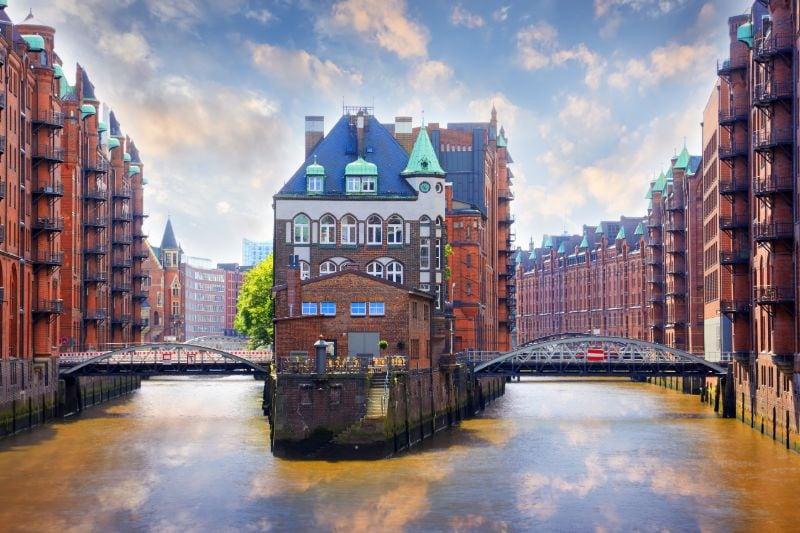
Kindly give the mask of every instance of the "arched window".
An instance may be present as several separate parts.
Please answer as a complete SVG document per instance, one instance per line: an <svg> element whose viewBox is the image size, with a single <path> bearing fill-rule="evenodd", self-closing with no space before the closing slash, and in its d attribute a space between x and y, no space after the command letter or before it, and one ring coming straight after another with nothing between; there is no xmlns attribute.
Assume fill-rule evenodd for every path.
<svg viewBox="0 0 800 533"><path fill-rule="evenodd" d="M310 265L308 262L304 261L300 261L299 263L300 271L300 278L301 280L305 280L310 278Z"/></svg>
<svg viewBox="0 0 800 533"><path fill-rule="evenodd" d="M388 220L387 227L387 243L390 245L399 245L403 244L403 222L401 218L397 216L393 216Z"/></svg>
<svg viewBox="0 0 800 533"><path fill-rule="evenodd" d="M376 215L370 216L367 221L367 243L371 245L382 245L382 219Z"/></svg>
<svg viewBox="0 0 800 533"><path fill-rule="evenodd" d="M375 261L368 264L367 267L367 272L368 274L379 278L383 278L384 274L384 269L383 265L379 262Z"/></svg>
<svg viewBox="0 0 800 533"><path fill-rule="evenodd" d="M399 284L403 284L403 265L396 261L390 263L386 268L386 279Z"/></svg>
<svg viewBox="0 0 800 533"><path fill-rule="evenodd" d="M294 243L299 244L308 244L310 241L310 223L309 218L305 215L301 214L294 217Z"/></svg>
<svg viewBox="0 0 800 533"><path fill-rule="evenodd" d="M339 265L339 270L342 271L350 269L355 267L355 263L349 260L346 260Z"/></svg>
<svg viewBox="0 0 800 533"><path fill-rule="evenodd" d="M357 243L357 226L355 217L348 215L341 220L341 244L349 244L353 245Z"/></svg>
<svg viewBox="0 0 800 533"><path fill-rule="evenodd" d="M324 261L319 268L319 274L321 275L330 274L336 272L337 268L336 264L332 261Z"/></svg>
<svg viewBox="0 0 800 533"><path fill-rule="evenodd" d="M331 215L324 215L320 222L320 244L335 244L336 240L336 219Z"/></svg>

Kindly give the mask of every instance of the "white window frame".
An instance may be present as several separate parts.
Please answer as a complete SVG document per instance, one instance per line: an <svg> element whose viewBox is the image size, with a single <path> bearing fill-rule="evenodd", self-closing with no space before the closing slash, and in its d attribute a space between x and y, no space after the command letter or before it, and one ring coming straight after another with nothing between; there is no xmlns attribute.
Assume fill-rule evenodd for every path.
<svg viewBox="0 0 800 533"><path fill-rule="evenodd" d="M387 244L392 245L403 245L403 220L399 216L395 215L388 219L387 226Z"/></svg>
<svg viewBox="0 0 800 533"><path fill-rule="evenodd" d="M431 263L430 258L430 238L420 238L420 247L419 266L421 270L430 270Z"/></svg>
<svg viewBox="0 0 800 533"><path fill-rule="evenodd" d="M385 302L369 302L369 316L385 316Z"/></svg>
<svg viewBox="0 0 800 533"><path fill-rule="evenodd" d="M306 316L313 315L317 315L317 302L302 302L301 307L301 314Z"/></svg>
<svg viewBox="0 0 800 533"><path fill-rule="evenodd" d="M350 307L350 316L366 316L367 303L364 301L357 302L351 302Z"/></svg>
<svg viewBox="0 0 800 533"><path fill-rule="evenodd" d="M336 219L331 214L326 214L320 220L320 244L336 244Z"/></svg>
<svg viewBox="0 0 800 533"><path fill-rule="evenodd" d="M297 214L293 220L293 242L296 244L309 244L310 240L310 218L304 214Z"/></svg>
<svg viewBox="0 0 800 533"><path fill-rule="evenodd" d="M367 245L382 245L382 238L383 220L377 215L373 215L367 218ZM374 223L376 219L378 223Z"/></svg>
<svg viewBox="0 0 800 533"><path fill-rule="evenodd" d="M362 177L361 182L362 186L361 191L367 193L375 193L377 190L377 178L374 176L365 176L367 177Z"/></svg>
<svg viewBox="0 0 800 533"><path fill-rule="evenodd" d="M404 280L404 269L403 264L397 261L393 261L387 265L385 269L385 279L394 283L403 284Z"/></svg>
<svg viewBox="0 0 800 533"><path fill-rule="evenodd" d="M341 244L346 245L353 245L357 244L357 231L358 223L356 218L351 215L345 215L341 221ZM348 223L347 220L352 220L352 224Z"/></svg>
<svg viewBox="0 0 800 533"><path fill-rule="evenodd" d="M336 316L336 303L329 301L320 302L320 314L326 316Z"/></svg>
<svg viewBox="0 0 800 533"><path fill-rule="evenodd" d="M299 261L300 277L301 280L306 280L310 278L311 269L309 263L305 261Z"/></svg>
<svg viewBox="0 0 800 533"><path fill-rule="evenodd" d="M383 264L377 261L373 261L367 265L367 273L372 276L383 279L385 270Z"/></svg>
<svg viewBox="0 0 800 533"><path fill-rule="evenodd" d="M322 186L323 180L321 176L307 176L307 192L322 192Z"/></svg>
<svg viewBox="0 0 800 533"><path fill-rule="evenodd" d="M319 275L325 275L334 273L338 270L336 265L333 261L324 261L320 264L319 271Z"/></svg>
<svg viewBox="0 0 800 533"><path fill-rule="evenodd" d="M361 178L359 177L348 176L346 179L346 193L357 193L361 192Z"/></svg>

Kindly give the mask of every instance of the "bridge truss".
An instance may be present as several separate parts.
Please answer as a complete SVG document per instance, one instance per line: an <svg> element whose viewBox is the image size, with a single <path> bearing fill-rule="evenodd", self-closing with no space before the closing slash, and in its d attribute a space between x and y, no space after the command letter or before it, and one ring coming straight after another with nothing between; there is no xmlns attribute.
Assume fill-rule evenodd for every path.
<svg viewBox="0 0 800 533"><path fill-rule="evenodd" d="M233 353L211 347L179 343L160 343L139 345L101 353L65 354L59 357L60 374L65 376L72 375L111 375L132 374L139 375L194 374L211 373L221 375L252 374L263 375L269 373L268 365L272 360L272 353L263 351L238 351Z"/></svg>
<svg viewBox="0 0 800 533"><path fill-rule="evenodd" d="M591 376L637 377L678 375L723 376L727 369L681 350L645 341L615 337L586 335L552 336L536 340L503 354L483 354L476 357L461 357L462 361L471 362L477 372L513 375Z"/></svg>

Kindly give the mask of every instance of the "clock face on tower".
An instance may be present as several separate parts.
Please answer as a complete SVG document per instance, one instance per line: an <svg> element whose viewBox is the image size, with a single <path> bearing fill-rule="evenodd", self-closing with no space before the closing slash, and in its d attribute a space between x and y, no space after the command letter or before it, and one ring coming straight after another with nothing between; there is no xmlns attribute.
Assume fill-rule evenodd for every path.
<svg viewBox="0 0 800 533"><path fill-rule="evenodd" d="M419 190L424 193L425 193L429 192L431 187L429 183L424 181L422 182L421 182L419 186Z"/></svg>

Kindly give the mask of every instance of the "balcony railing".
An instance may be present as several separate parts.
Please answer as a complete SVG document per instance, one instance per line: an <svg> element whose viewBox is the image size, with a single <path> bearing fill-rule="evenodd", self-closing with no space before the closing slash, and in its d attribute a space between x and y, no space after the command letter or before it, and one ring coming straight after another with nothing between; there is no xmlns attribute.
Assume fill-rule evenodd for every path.
<svg viewBox="0 0 800 533"><path fill-rule="evenodd" d="M728 125L740 121L747 121L750 111L749 107L745 106L732 106L727 109L723 109L719 111L719 125Z"/></svg>
<svg viewBox="0 0 800 533"><path fill-rule="evenodd" d="M671 265L667 267L667 274L673 276L686 276L686 268L682 266L675 265Z"/></svg>
<svg viewBox="0 0 800 533"><path fill-rule="evenodd" d="M663 258L659 257L647 257L645 260L645 264L648 266L661 266L663 263Z"/></svg>
<svg viewBox="0 0 800 533"><path fill-rule="evenodd" d="M56 128L63 128L64 124L64 114L59 112L47 111L38 111L31 114L31 121L33 125L45 125Z"/></svg>
<svg viewBox="0 0 800 533"><path fill-rule="evenodd" d="M135 300L145 300L147 299L149 294L149 290L138 290L133 292L132 298Z"/></svg>
<svg viewBox="0 0 800 533"><path fill-rule="evenodd" d="M133 242L133 237L130 235L114 235L112 238L112 244L131 245Z"/></svg>
<svg viewBox="0 0 800 533"><path fill-rule="evenodd" d="M149 319L147 318L140 318L133 321L133 327L139 329L143 329L149 327Z"/></svg>
<svg viewBox="0 0 800 533"><path fill-rule="evenodd" d="M647 301L650 303L656 303L663 302L664 298L664 293L660 291L656 292L654 292L648 293L647 297Z"/></svg>
<svg viewBox="0 0 800 533"><path fill-rule="evenodd" d="M34 230L41 231L58 232L63 231L64 225L64 221L63 217L38 217L33 221L31 225Z"/></svg>
<svg viewBox="0 0 800 533"><path fill-rule="evenodd" d="M785 286L767 285L769 286L754 287L753 291L755 303L759 305L773 305L793 302L795 297L793 287Z"/></svg>
<svg viewBox="0 0 800 533"><path fill-rule="evenodd" d="M686 252L684 243L677 242L671 241L666 244L665 249L666 253L671 254L683 254Z"/></svg>
<svg viewBox="0 0 800 533"><path fill-rule="evenodd" d="M669 221L664 224L665 231L670 232L682 232L686 230L685 225L683 221Z"/></svg>
<svg viewBox="0 0 800 533"><path fill-rule="evenodd" d="M84 282L89 283L102 283L107 282L108 278L108 272L100 271L98 272L90 272L84 275Z"/></svg>
<svg viewBox="0 0 800 533"><path fill-rule="evenodd" d="M145 250L137 250L132 253L134 259L139 260L143 260L148 258L149 256L149 252Z"/></svg>
<svg viewBox="0 0 800 533"><path fill-rule="evenodd" d="M131 213L129 212L115 212L112 217L115 222L128 222L132 221L133 218Z"/></svg>
<svg viewBox="0 0 800 533"><path fill-rule="evenodd" d="M125 198L130 199L132 196L132 189L128 187L123 187L119 188L115 188L112 195L116 198Z"/></svg>
<svg viewBox="0 0 800 533"><path fill-rule="evenodd" d="M104 309L89 309L84 314L83 319L87 321L100 321L108 319L108 312Z"/></svg>
<svg viewBox="0 0 800 533"><path fill-rule="evenodd" d="M727 314L742 313L748 313L751 308L750 302L746 300L720 300L720 312Z"/></svg>
<svg viewBox="0 0 800 533"><path fill-rule="evenodd" d="M90 216L83 219L84 226L93 227L108 227L108 218L101 216Z"/></svg>
<svg viewBox="0 0 800 533"><path fill-rule="evenodd" d="M64 193L64 186L63 182L57 182L36 184L31 191L33 195L38 196L42 196L63 197Z"/></svg>
<svg viewBox="0 0 800 533"><path fill-rule="evenodd" d="M791 176L784 176L770 175L765 177L757 177L753 178L753 192L755 196L760 197L768 196L779 193L791 193L793 189L793 181Z"/></svg>
<svg viewBox="0 0 800 533"><path fill-rule="evenodd" d="M500 189L498 192L498 196L499 200L504 201L510 201L514 199L514 197L513 192L509 189Z"/></svg>
<svg viewBox="0 0 800 533"><path fill-rule="evenodd" d="M129 325L132 321L132 316L128 314L112 316L112 324L119 325Z"/></svg>
<svg viewBox="0 0 800 533"><path fill-rule="evenodd" d="M746 156L748 152L748 147L746 143L729 142L725 144L719 143L719 158L722 160L730 159L741 156Z"/></svg>
<svg viewBox="0 0 800 533"><path fill-rule="evenodd" d="M727 216L720 216L719 220L720 230L734 230L749 227L749 217L746 215L729 215Z"/></svg>
<svg viewBox="0 0 800 533"><path fill-rule="evenodd" d="M147 218L149 217L149 213L142 211L135 211L133 214L134 218L140 218L142 219Z"/></svg>
<svg viewBox="0 0 800 533"><path fill-rule="evenodd" d="M144 239L148 238L149 235L143 231L141 230L136 232L135 231L134 238L137 239Z"/></svg>
<svg viewBox="0 0 800 533"><path fill-rule="evenodd" d="M84 192L84 197L88 199L96 200L101 201L106 201L108 198L108 189L98 189L93 187L91 188L87 188Z"/></svg>
<svg viewBox="0 0 800 533"><path fill-rule="evenodd" d="M133 263L131 259L123 258L113 258L112 261L112 268L131 268Z"/></svg>
<svg viewBox="0 0 800 533"><path fill-rule="evenodd" d="M665 282L663 276L648 276L646 280L648 284L661 285Z"/></svg>
<svg viewBox="0 0 800 533"><path fill-rule="evenodd" d="M2 199L6 197L7 189L7 182L5 181L0 181L0 199Z"/></svg>
<svg viewBox="0 0 800 533"><path fill-rule="evenodd" d="M0 135L0 154L1 154L5 153L6 147L6 137L2 135Z"/></svg>
<svg viewBox="0 0 800 533"><path fill-rule="evenodd" d="M664 325L664 321L663 320L659 320L651 319L648 323L648 324L651 329L663 329Z"/></svg>
<svg viewBox="0 0 800 533"><path fill-rule="evenodd" d="M506 215L503 215L499 220L500 225L501 224L505 224L509 225L514 223L515 219L514 215L510 214Z"/></svg>
<svg viewBox="0 0 800 533"><path fill-rule="evenodd" d="M43 144L35 143L32 149L32 155L33 159L38 159L50 162L63 162L64 158L64 149L60 148L56 148L46 143Z"/></svg>
<svg viewBox="0 0 800 533"><path fill-rule="evenodd" d="M777 367L780 372L788 376L789 379L792 379L794 375L795 360L796 356L794 353L779 353L775 354L771 354L772 363Z"/></svg>
<svg viewBox="0 0 800 533"><path fill-rule="evenodd" d="M0 224L0 243L4 243L5 241L5 224Z"/></svg>
<svg viewBox="0 0 800 533"><path fill-rule="evenodd" d="M665 292L665 296L675 298L684 298L686 294L686 287L677 286L668 287Z"/></svg>
<svg viewBox="0 0 800 533"><path fill-rule="evenodd" d="M34 314L50 315L53 314L60 314L64 312L64 301L59 299L55 300L42 299L34 301L32 310Z"/></svg>
<svg viewBox="0 0 800 533"><path fill-rule="evenodd" d="M793 141L793 131L789 128L779 128L767 130L758 130L753 132L752 139L753 149L757 151L766 151L782 145L790 145Z"/></svg>
<svg viewBox="0 0 800 533"><path fill-rule="evenodd" d="M793 95L793 89L792 82L769 82L755 85L753 93L753 101L755 105L765 105L783 99L791 99Z"/></svg>
<svg viewBox="0 0 800 533"><path fill-rule="evenodd" d="M35 265L44 266L62 266L64 262L64 251L55 252L51 252L39 250L34 250L32 254L32 261Z"/></svg>
<svg viewBox="0 0 800 533"><path fill-rule="evenodd" d="M791 239L793 236L793 223L779 223L773 222L771 223L757 223L753 224L753 238L758 242L764 242L787 239Z"/></svg>
<svg viewBox="0 0 800 533"><path fill-rule="evenodd" d="M726 179L721 178L719 182L719 192L724 195L734 194L748 191L748 180L741 178L736 179L731 177Z"/></svg>
<svg viewBox="0 0 800 533"><path fill-rule="evenodd" d="M132 276L133 280L142 279L140 280L150 279L150 277L149 273L139 272L134 272Z"/></svg>
<svg viewBox="0 0 800 533"><path fill-rule="evenodd" d="M783 54L791 54L793 40L792 32L784 29L778 30L773 29L771 33L765 37L758 38L753 49L753 56L756 61L765 61L776 55Z"/></svg>
<svg viewBox="0 0 800 533"><path fill-rule="evenodd" d="M750 256L749 250L745 249L740 250L726 251L721 251L719 259L720 264L725 265L748 264Z"/></svg>
<svg viewBox="0 0 800 533"><path fill-rule="evenodd" d="M126 282L122 282L112 281L111 286L112 292L131 292L132 288L131 284Z"/></svg>
<svg viewBox="0 0 800 533"><path fill-rule="evenodd" d="M107 253L108 249L106 245L98 244L94 244L90 245L86 245L83 250L84 254L89 255L103 255Z"/></svg>
<svg viewBox="0 0 800 533"><path fill-rule="evenodd" d="M684 199L682 195L673 193L666 201L666 209L669 211L679 211L684 209Z"/></svg>
<svg viewBox="0 0 800 533"><path fill-rule="evenodd" d="M105 159L99 156L96 156L95 160L86 162L84 169L88 172L95 173L106 173L109 168L109 162Z"/></svg>
<svg viewBox="0 0 800 533"><path fill-rule="evenodd" d="M5 92L0 92L0 109L5 109L6 107L6 96ZM2 52L5 53L5 52L6 51Z"/></svg>

